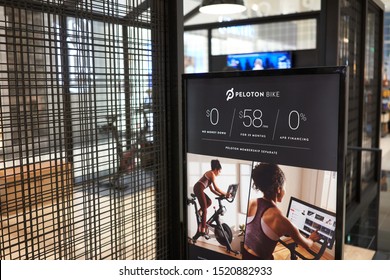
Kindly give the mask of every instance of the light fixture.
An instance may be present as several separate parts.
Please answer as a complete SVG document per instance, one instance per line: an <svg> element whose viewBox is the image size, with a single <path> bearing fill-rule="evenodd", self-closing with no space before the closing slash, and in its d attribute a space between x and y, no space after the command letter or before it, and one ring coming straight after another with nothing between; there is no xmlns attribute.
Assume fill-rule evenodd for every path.
<svg viewBox="0 0 390 280"><path fill-rule="evenodd" d="M208 14L227 14L240 13L246 10L246 8L243 0L203 0L199 10L201 13Z"/></svg>

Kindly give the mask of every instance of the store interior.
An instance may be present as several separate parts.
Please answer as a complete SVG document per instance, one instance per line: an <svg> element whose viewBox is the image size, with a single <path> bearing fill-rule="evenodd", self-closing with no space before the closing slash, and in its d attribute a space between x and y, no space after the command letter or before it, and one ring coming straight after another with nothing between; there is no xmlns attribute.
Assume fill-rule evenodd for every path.
<svg viewBox="0 0 390 280"><path fill-rule="evenodd" d="M349 65L348 135L345 182L345 234L339 231L340 241L345 236L345 244L369 251L371 256L364 259L390 259L390 0L245 0L246 11L229 15L206 15L199 12L202 0L165 1L155 0L54 0L46 1L24 0L0 1L0 166L0 217L0 259L73 259L184 259L187 237L184 233L185 201L183 178L186 169L184 153L185 137L182 82L182 73L190 73ZM249 179L248 163L226 161L226 166L239 171L234 174L242 182ZM238 207L234 219L235 233L239 234L246 210ZM195 181L204 170L203 163L195 158L192 171ZM238 192L237 205L248 194Z"/></svg>
<svg viewBox="0 0 390 280"><path fill-rule="evenodd" d="M235 71L244 70L251 70L257 57L264 61L272 61L271 55L281 52L288 62L283 64L283 68L312 66L310 60L318 59L318 64L322 63L318 55L314 54L321 39L315 35L317 26L310 18L310 13L315 13L325 6L319 1L267 1L245 0L246 11L237 14L221 15L208 15L197 12L202 0L184 0L184 65L186 73L194 73L231 70ZM371 1L383 8L383 75L380 88L381 96L380 130L377 147L374 143L370 148L381 149L381 173L379 198L372 201L348 229L344 243L374 251L374 259L390 259L390 90L390 0L383 1ZM278 22L277 18L300 13L304 15L309 19L302 18L291 22L291 29L283 26L283 22ZM348 46L356 35L346 32L342 43L346 46L341 48L338 53L348 55ZM364 148L365 144L376 141L365 135L360 146ZM354 7L352 1L345 1L346 9L351 8L359 11L358 6ZM272 22L251 20L269 16L273 17ZM225 23L235 21L241 25L234 26ZM368 64L373 63L368 54L365 59ZM272 68L277 68L275 63L271 64ZM352 63L346 59L342 63ZM295 20L292 15L288 20ZM350 17L347 11L345 17ZM249 24L241 26L243 22ZM207 40L208 35L212 40ZM261 69L267 69L266 65ZM367 123L365 130L369 127Z"/></svg>

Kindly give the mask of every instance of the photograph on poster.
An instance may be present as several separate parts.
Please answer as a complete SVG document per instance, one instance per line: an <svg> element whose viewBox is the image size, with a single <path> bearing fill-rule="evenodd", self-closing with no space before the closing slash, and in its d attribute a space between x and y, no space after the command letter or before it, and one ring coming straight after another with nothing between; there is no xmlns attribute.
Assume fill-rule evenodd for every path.
<svg viewBox="0 0 390 280"><path fill-rule="evenodd" d="M254 205L266 197L270 197L257 188L253 170L258 166L269 164L242 160L193 154L189 153L187 157L187 234L190 253L193 257L204 258L214 258L213 252L236 259L288 259L292 259L291 244L295 241L299 246L295 249L298 254L310 259L314 258L321 254L320 259L335 259L334 247L336 218L335 214L336 206L337 172L271 164L280 169L283 179L279 181L283 195L279 195L272 204L282 216L298 230L302 240L307 240L313 232L316 237L310 249L314 255L307 252L298 240L293 240L291 236L284 236L282 229L278 230L276 225L260 220L261 225L267 228L266 232L274 239L273 245L262 245L273 249L268 257L260 256L254 250L263 251L261 245L256 244L250 234L256 234L255 240L259 241L260 234L250 227L255 224L254 220L257 212L252 210ZM202 188L205 203L199 202L203 199L197 190L199 183L206 177L210 177L206 187ZM212 164L217 161L220 165L215 177L211 181ZM234 197L229 193L234 185L238 187L234 191ZM214 194L215 188L222 193L220 195ZM198 251L195 247L200 247L206 250ZM278 180L274 173L271 177ZM320 251L324 243L324 252ZM256 247L253 251L249 246Z"/></svg>
<svg viewBox="0 0 390 280"><path fill-rule="evenodd" d="M293 259L292 257L297 251L306 258L335 259L334 247L336 218L335 214L336 208L337 172L304 168L256 162L253 165L250 194L245 231L245 241L241 259ZM305 248L313 251L314 255L309 253ZM297 248L292 247L292 243L298 244Z"/></svg>
<svg viewBox="0 0 390 280"><path fill-rule="evenodd" d="M232 159L220 157L214 157L189 153L187 156L187 214L187 233L189 244L198 247L206 249L210 252L212 251L238 258L244 236L243 230L245 226L247 205L250 185L250 178L252 165L251 161ZM217 160L221 166L219 174L215 178L214 183L219 190L225 194L229 194L225 198L219 199L220 196L212 192L214 184L210 182L206 187L202 188L208 202L206 205L206 211L202 211L200 203L201 197L197 190L200 181L212 171L211 167L211 163ZM202 214L206 214L203 221L207 221L206 225L207 229L205 235L199 234L202 229ZM217 220L219 220L224 231L224 234L217 225ZM209 254L198 256L200 258L208 258ZM228 193L229 190L235 193Z"/></svg>

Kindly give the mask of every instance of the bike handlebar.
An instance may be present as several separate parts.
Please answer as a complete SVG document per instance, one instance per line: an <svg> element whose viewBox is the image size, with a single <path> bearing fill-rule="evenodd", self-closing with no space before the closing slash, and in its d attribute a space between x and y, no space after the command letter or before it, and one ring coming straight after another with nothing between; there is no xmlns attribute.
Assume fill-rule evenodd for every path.
<svg viewBox="0 0 390 280"><path fill-rule="evenodd" d="M229 198L225 196L219 196L215 198L220 201L225 200L226 200L230 203L232 203L234 201L234 197L229 197Z"/></svg>
<svg viewBox="0 0 390 280"><path fill-rule="evenodd" d="M325 252L327 245L326 241L323 242L321 246L319 251L317 253L310 249L306 249L306 250L309 254L313 256L313 258L310 258L306 257L297 251L296 250L296 246L297 248L298 244L294 242L290 243L287 243L279 239L279 242L285 246L290 252L291 256L291 259L296 259L297 256L305 260L319 260Z"/></svg>

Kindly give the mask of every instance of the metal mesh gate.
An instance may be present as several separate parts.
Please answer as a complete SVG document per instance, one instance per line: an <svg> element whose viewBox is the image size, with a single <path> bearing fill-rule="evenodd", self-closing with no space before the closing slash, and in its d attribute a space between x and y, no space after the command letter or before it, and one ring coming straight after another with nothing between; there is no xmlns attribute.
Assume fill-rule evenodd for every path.
<svg viewBox="0 0 390 280"><path fill-rule="evenodd" d="M347 162L346 203L347 207L354 205L354 203L362 201L362 193L369 188L376 185L379 178L377 178L377 148L379 145L379 125L378 116L380 100L380 60L378 55L381 51L375 51L380 44L381 26L379 12L372 8L370 4L366 7L365 1L353 1L350 0L341 2L340 38L348 38L348 40L340 41L339 65L350 65L349 78L349 95L348 146L350 147L348 151ZM361 30L364 26L365 30Z"/></svg>
<svg viewBox="0 0 390 280"><path fill-rule="evenodd" d="M165 100L163 72L165 11L164 1L140 0L68 0L24 1L0 1L0 93L1 97L0 136L1 259L146 259L165 258L168 253L166 238L167 234L166 160L164 149L166 136L164 124Z"/></svg>

